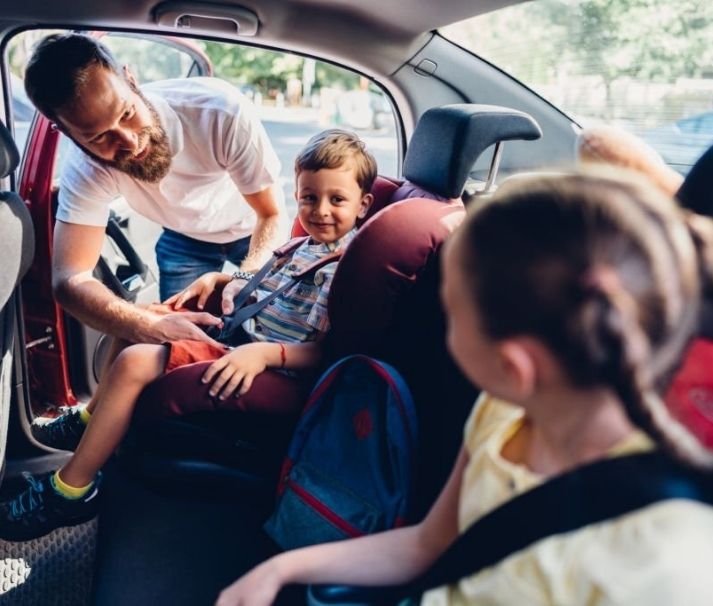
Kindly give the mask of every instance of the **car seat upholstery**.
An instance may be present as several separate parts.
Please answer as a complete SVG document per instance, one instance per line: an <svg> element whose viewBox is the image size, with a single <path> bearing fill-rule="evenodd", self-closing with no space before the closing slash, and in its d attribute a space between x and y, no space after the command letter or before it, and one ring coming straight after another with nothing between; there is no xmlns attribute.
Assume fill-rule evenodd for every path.
<svg viewBox="0 0 713 606"><path fill-rule="evenodd" d="M527 115L502 108L465 104L435 108L425 113L414 132L404 164L405 181L378 177L373 189L375 201L352 243L344 254L335 273L328 306L331 328L325 343L327 362L352 353L366 353L391 363L403 373L415 396L421 429L418 514L424 513L445 479L459 447L461 428L476 394L454 366L445 348L445 324L438 295L439 271L438 256L442 243L464 216L463 204L458 197L463 192L470 168L483 150L504 139L539 137L539 126ZM271 416L264 434L250 436L255 440L268 440L280 457L271 427L290 427L305 398L307 383L300 384L276 371L265 371L237 404L250 418ZM168 373L144 391L139 408L142 423L192 412L196 398L210 398L199 380L208 363L197 363ZM222 441L214 439L215 429L229 432L222 416L203 420L214 425L205 434L208 449L214 451ZM196 442L205 425L200 430L186 429L181 443ZM264 449L259 449L255 459L264 462ZM152 424L151 435L156 436L156 424ZM234 440L226 438L224 443L233 445ZM297 225L292 235L302 233ZM220 401L212 400L217 411Z"/></svg>
<svg viewBox="0 0 713 606"><path fill-rule="evenodd" d="M0 274L0 442L0 461L5 461L5 453L12 385L11 381L15 343L17 337L16 288L20 280L30 266L34 252L34 233L30 216L24 201L14 192L0 190L0 257L2 261L2 270ZM4 125L0 122L0 179L6 179L19 165L19 154L11 135Z"/></svg>

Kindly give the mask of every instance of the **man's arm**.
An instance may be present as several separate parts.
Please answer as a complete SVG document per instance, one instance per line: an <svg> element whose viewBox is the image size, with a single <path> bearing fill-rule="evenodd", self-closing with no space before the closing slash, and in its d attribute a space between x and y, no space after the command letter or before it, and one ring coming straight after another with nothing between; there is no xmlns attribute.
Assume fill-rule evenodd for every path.
<svg viewBox="0 0 713 606"><path fill-rule="evenodd" d="M255 193L242 195L255 212L257 216L257 222L252 234L249 251L241 265L241 270L253 273L259 270L268 260L276 249L287 241L289 232L288 219L282 191L279 185L275 184Z"/></svg>
<svg viewBox="0 0 713 606"><path fill-rule="evenodd" d="M52 265L52 286L57 302L80 321L103 332L134 342L160 343L179 338L189 338L212 341L196 324L219 324L220 320L206 313L180 313L160 315L138 307L118 297L92 275L99 258L105 234L104 227L66 223L58 220L55 226Z"/></svg>

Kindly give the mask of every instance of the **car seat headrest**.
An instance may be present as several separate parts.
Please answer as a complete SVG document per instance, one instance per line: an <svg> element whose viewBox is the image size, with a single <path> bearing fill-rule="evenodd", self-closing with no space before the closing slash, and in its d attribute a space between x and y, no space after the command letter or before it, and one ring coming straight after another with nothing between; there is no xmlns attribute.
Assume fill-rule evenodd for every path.
<svg viewBox="0 0 713 606"><path fill-rule="evenodd" d="M472 104L454 104L430 109L421 116L410 141L404 163L404 175L406 179L429 191L446 198L456 198L461 196L470 172L477 158L490 146L509 140L535 140L542 136L541 129L535 120L526 113L499 106Z"/></svg>
<svg viewBox="0 0 713 606"><path fill-rule="evenodd" d="M4 178L11 174L18 166L20 158L18 151L11 134L2 122L0 122L0 178Z"/></svg>

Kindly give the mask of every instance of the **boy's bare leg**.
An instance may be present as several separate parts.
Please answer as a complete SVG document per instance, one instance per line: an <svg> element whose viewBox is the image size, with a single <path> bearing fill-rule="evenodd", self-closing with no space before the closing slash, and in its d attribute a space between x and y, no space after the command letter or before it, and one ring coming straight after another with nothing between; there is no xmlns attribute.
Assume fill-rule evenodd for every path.
<svg viewBox="0 0 713 606"><path fill-rule="evenodd" d="M163 345L139 344L127 348L120 352L109 370L104 374L101 396L97 401L89 424L72 458L59 472L61 480L70 486L81 487L90 484L124 437L127 431L139 396L144 387L163 374L168 356L168 348Z"/></svg>
<svg viewBox="0 0 713 606"><path fill-rule="evenodd" d="M99 382L95 391L85 409L91 414L94 410L98 402L103 396L104 391L105 379L114 361L122 351L134 343L117 337L112 339L112 343L109 352L100 372Z"/></svg>

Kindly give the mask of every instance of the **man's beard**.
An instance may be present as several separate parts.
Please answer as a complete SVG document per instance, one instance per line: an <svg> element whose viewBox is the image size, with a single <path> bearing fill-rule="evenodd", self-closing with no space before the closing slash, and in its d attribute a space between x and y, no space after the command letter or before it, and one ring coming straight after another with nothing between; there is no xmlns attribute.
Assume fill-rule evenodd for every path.
<svg viewBox="0 0 713 606"><path fill-rule="evenodd" d="M83 151L100 164L123 172L139 180L150 183L157 183L166 176L170 168L172 158L167 135L161 124L159 116L155 108L137 87L131 86L132 90L139 96L146 105L151 115L153 124L142 129L138 135L138 150L144 150L146 145L150 146L145 156L139 160L133 160L133 153L127 150L118 152L114 160L104 160L82 146Z"/></svg>

